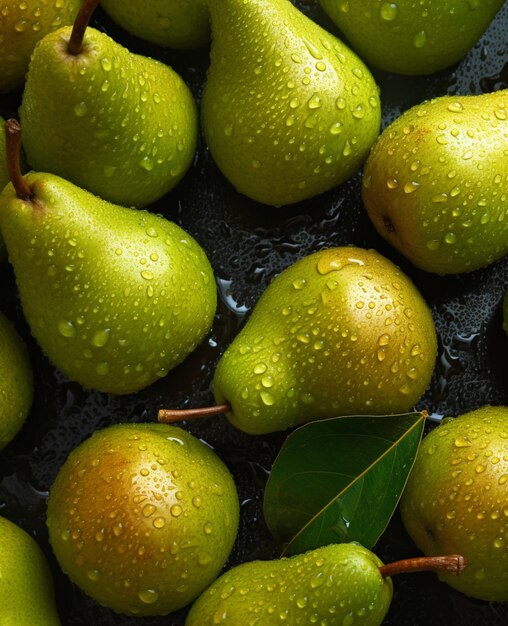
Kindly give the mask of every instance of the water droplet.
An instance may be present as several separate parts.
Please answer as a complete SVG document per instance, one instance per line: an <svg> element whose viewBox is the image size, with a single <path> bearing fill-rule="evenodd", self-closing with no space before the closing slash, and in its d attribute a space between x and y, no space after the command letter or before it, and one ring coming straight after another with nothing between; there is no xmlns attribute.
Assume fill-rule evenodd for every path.
<svg viewBox="0 0 508 626"><path fill-rule="evenodd" d="M138 592L138 596L141 601L146 604L151 604L155 603L158 599L159 595L158 592L152 589L145 589L147 590L142 590Z"/></svg>
<svg viewBox="0 0 508 626"><path fill-rule="evenodd" d="M88 110L87 104L84 102L80 102L74 106L74 112L76 116L81 117L85 116Z"/></svg>
<svg viewBox="0 0 508 626"><path fill-rule="evenodd" d="M171 505L170 511L172 516L177 518L178 517L182 514L183 510L181 506L176 504L172 506Z"/></svg>
<svg viewBox="0 0 508 626"><path fill-rule="evenodd" d="M76 336L76 329L74 325L71 321L67 320L62 320L58 322L57 328L60 334L64 337L68 338L72 338Z"/></svg>
<svg viewBox="0 0 508 626"><path fill-rule="evenodd" d="M380 14L382 19L386 21L392 21L396 19L398 14L398 8L396 3L382 2L380 9Z"/></svg>
<svg viewBox="0 0 508 626"><path fill-rule="evenodd" d="M417 32L414 37L413 39L413 43L416 48L421 48L425 46L427 42L427 34L425 30L420 30L422 31Z"/></svg>

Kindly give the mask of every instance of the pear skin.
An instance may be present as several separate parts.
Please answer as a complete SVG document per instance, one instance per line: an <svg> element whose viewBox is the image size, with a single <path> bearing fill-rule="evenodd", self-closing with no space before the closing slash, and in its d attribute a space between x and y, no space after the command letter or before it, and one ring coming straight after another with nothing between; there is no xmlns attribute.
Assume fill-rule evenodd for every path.
<svg viewBox="0 0 508 626"><path fill-rule="evenodd" d="M33 169L53 173L115 204L140 207L150 204L169 192L185 174L194 156L197 139L197 109L190 91L180 76L165 64L130 52L103 33L89 27L85 31L81 53L72 55L68 49L72 28L61 29L44 38L33 53L20 111L20 118L24 136L23 142L28 162Z"/></svg>
<svg viewBox="0 0 508 626"><path fill-rule="evenodd" d="M392 596L392 584L390 578L383 579L379 570L382 563L374 554L359 544L350 543L330 545L288 558L271 561L255 561L240 565L222 575L200 597L193 605L184 626L212 626L216 624L249 624L252 620L264 626L278 625L284 621L288 624L306 626L310 624L354 624L358 626L380 626L388 610Z"/></svg>
<svg viewBox="0 0 508 626"><path fill-rule="evenodd" d="M378 89L369 71L360 59L339 40L313 22L286 0L210 0L212 34L211 63L202 100L202 128L212 156L228 180L242 193L262 203L277 206L298 202L335 187L358 171L379 131L380 111Z"/></svg>
<svg viewBox="0 0 508 626"><path fill-rule="evenodd" d="M477 1L451 0L399 0L395 2L386 2L367 0L318 0L324 10L341 30L355 51L369 64L389 72L411 75L430 74L445 68L462 59L480 38L502 5L505 0L481 0Z"/></svg>
<svg viewBox="0 0 508 626"><path fill-rule="evenodd" d="M406 112L385 129L372 149L364 169L362 195L366 209L377 231L416 266L427 271L442 274L468 272L490 264L508 252L508 195L505 190L508 179L508 89L474 96L445 96L417 105Z"/></svg>
<svg viewBox="0 0 508 626"><path fill-rule="evenodd" d="M0 93L10 92L23 86L31 55L36 44L47 34L72 23L78 11L82 0L53 0L49 2L38 0L26 0L18 2L2 2L2 11L0 23Z"/></svg>
<svg viewBox="0 0 508 626"><path fill-rule="evenodd" d="M188 604L213 582L226 561L236 536L239 517L239 504L235 486L229 471L216 454L201 441L179 428L156 424L120 424L98 431L74 450L61 468L51 489L48 502L47 521L51 545L62 568L76 585L101 604L118 612L134 615L164 615Z"/></svg>
<svg viewBox="0 0 508 626"><path fill-rule="evenodd" d="M8 626L20 625L27 626L61 626L55 603L53 584L50 569L41 548L31 536L18 526L4 517L0 517L0 543L1 565L0 588L0 605L1 609L0 624Z"/></svg>
<svg viewBox="0 0 508 626"><path fill-rule="evenodd" d="M502 602L508 600L508 551L506 545L508 529L507 507L508 499L507 463L508 457L508 407L485 406L456 418L445 421L425 437L421 445L400 504L402 518L407 531L425 555L435 555L443 551L460 553L468 560L468 568L458 577L440 573L440 579L467 595L484 600Z"/></svg>
<svg viewBox="0 0 508 626"><path fill-rule="evenodd" d="M122 0L102 0L101 5L108 14L121 26L133 35L161 46L179 49L190 49L206 45L210 37L209 13L206 0L152 0L130 0L126 2Z"/></svg>
<svg viewBox="0 0 508 626"><path fill-rule="evenodd" d="M5 316L0 313L0 451L11 441L21 428L29 412L32 403L33 393L33 377L31 364L26 347L13 326Z"/></svg>
<svg viewBox="0 0 508 626"><path fill-rule="evenodd" d="M348 247L320 251L301 259L278 275L263 293L246 324L220 359L215 372L213 387L217 404L229 404L228 419L239 428L254 435L283 430L308 421L342 415L402 413L411 409L427 387L433 370L437 350L435 330L431 314L421 295L411 281L394 265L375 251Z"/></svg>
<svg viewBox="0 0 508 626"><path fill-rule="evenodd" d="M23 178L33 195L29 200L19 199L10 183L0 197L0 227L15 274L24 314L34 336L51 361L69 377L87 387L118 394L132 393L154 382L182 361L202 340L211 327L216 307L216 288L212 269L204 252L196 241L177 225L157 215L111 204L52 174L30 173Z"/></svg>

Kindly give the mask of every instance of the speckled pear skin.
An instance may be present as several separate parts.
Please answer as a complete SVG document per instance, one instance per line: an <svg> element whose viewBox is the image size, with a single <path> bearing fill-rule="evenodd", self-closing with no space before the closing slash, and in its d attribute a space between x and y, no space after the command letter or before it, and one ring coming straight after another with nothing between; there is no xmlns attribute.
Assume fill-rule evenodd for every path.
<svg viewBox="0 0 508 626"><path fill-rule="evenodd" d="M14 270L24 312L32 333L51 361L69 377L87 387L118 394L135 392L162 377L185 358L202 340L210 328L216 308L216 288L212 270L204 252L193 238L175 224L148 212L113 205L52 174L30 173L25 178L35 195L36 203L18 200L10 184L0 197L0 226Z"/></svg>
<svg viewBox="0 0 508 626"><path fill-rule="evenodd" d="M289 0L210 0L212 32L211 63L202 100L202 126L211 154L226 177L240 192L260 202L276 206L295 203L335 187L358 171L380 129L380 106L377 85L363 62L339 40L318 26L293 6Z"/></svg>
<svg viewBox="0 0 508 626"><path fill-rule="evenodd" d="M71 29L66 27L44 38L34 52L20 109L20 118L23 129L23 143L29 164L35 170L54 173L115 204L140 207L154 202L172 189L185 174L194 156L197 138L197 110L190 91L179 75L161 62L131 53L103 33L88 27L85 33L82 53L75 56L66 51Z"/></svg>
<svg viewBox="0 0 508 626"><path fill-rule="evenodd" d="M400 252L419 268L441 274L468 272L489 264L508 253L508 89L474 96L445 96L414 106L386 128L373 147L364 169L362 196L367 211L378 232Z"/></svg>
<svg viewBox="0 0 508 626"><path fill-rule="evenodd" d="M126 2L122 0L102 0L101 5L117 23L132 34L146 40L161 46L179 49L187 49L196 48L207 44L210 37L210 27L207 0L130 0Z"/></svg>
<svg viewBox="0 0 508 626"><path fill-rule="evenodd" d="M319 0L322 7L341 30L354 50L369 64L389 72L411 75L430 74L445 68L462 59L479 39L503 4L504 0L412 0L399 0L395 3L367 0Z"/></svg>
<svg viewBox="0 0 508 626"><path fill-rule="evenodd" d="M47 34L67 25L72 24L81 4L81 0L19 0L19 2L11 1L2 3L0 7L0 93L10 92L23 86L28 68L31 54L37 42Z"/></svg>
<svg viewBox="0 0 508 626"><path fill-rule="evenodd" d="M1 565L0 588L1 624L7 626L22 625L41 626L61 626L55 603L53 585L50 569L42 550L31 536L18 526L4 517L0 517L0 543Z"/></svg>
<svg viewBox="0 0 508 626"><path fill-rule="evenodd" d="M29 412L32 403L33 393L33 378L32 369L27 350L23 342L17 333L14 327L4 315L0 313L0 451L15 437L21 428Z"/></svg>
<svg viewBox="0 0 508 626"><path fill-rule="evenodd" d="M273 561L256 561L240 565L222 575L194 604L185 622L185 626L213 626L219 624L233 625L248 624L263 626L278 625L282 623L306 626L311 623L332 625L380 626L387 612L392 598L392 584L389 578L383 579L379 571L382 562L371 552L358 543L328 545L300 555Z"/></svg>
<svg viewBox="0 0 508 626"><path fill-rule="evenodd" d="M228 556L236 536L239 517L239 505L235 485L227 468L211 449L196 438L179 428L157 424L120 424L97 432L73 451L60 470L50 491L47 520L51 545L64 572L85 592L101 604L119 612L134 615L164 615L188 604L216 578Z"/></svg>
<svg viewBox="0 0 508 626"><path fill-rule="evenodd" d="M237 427L249 433L260 434L289 428L304 422L341 415L402 413L411 409L427 387L431 377L437 352L436 337L432 316L424 300L411 281L394 265L376 252L352 247L343 247L316 252L298 261L276 277L262 295L244 327L220 359L215 373L213 387L217 404L230 403L232 408L226 416Z"/></svg>
<svg viewBox="0 0 508 626"><path fill-rule="evenodd" d="M459 576L442 573L439 578L456 589L470 596L484 600L502 602L508 600L508 553L506 542L508 531L507 505L508 501L508 407L485 406L454 419L445 421L424 438L401 500L401 514L406 529L421 551L428 556L446 553L461 553L468 561L467 569Z"/></svg>

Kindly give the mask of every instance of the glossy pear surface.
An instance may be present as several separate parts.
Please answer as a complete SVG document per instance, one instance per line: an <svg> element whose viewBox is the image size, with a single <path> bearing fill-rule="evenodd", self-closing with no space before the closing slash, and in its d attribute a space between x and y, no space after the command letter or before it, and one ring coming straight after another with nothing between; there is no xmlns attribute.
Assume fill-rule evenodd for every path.
<svg viewBox="0 0 508 626"><path fill-rule="evenodd" d="M158 424L121 424L97 432L73 451L60 470L50 491L47 519L51 545L62 568L79 587L98 602L118 612L136 615L164 615L189 603L215 579L229 554L237 532L239 507L235 485L227 468L213 451L196 438L181 429Z"/></svg>
<svg viewBox="0 0 508 626"><path fill-rule="evenodd" d="M233 409L226 415L235 426L247 432L259 434L288 428L304 422L340 415L402 413L410 409L418 400L430 381L436 355L436 337L431 313L413 283L394 265L376 252L352 247L343 247L316 252L298 261L276 277L262 295L246 324L219 361L214 378L214 394L218 404L229 403Z"/></svg>
<svg viewBox="0 0 508 626"><path fill-rule="evenodd" d="M401 512L405 527L419 548L428 556L444 552L461 554L468 560L468 566L464 573L457 577L447 574L439 574L441 579L465 594L484 600L508 601L508 519L507 515L508 493L508 408L487 406L443 423L424 438L401 500Z"/></svg>
<svg viewBox="0 0 508 626"><path fill-rule="evenodd" d="M240 565L225 573L195 602L185 622L186 626L210 626L218 624L256 624L267 626L283 623L306 626L312 624L379 626L382 622L390 604L392 595L392 584L390 579L383 579L379 571L382 562L370 551L358 544L350 543L325 546L303 554L272 561L256 561Z"/></svg>
<svg viewBox="0 0 508 626"><path fill-rule="evenodd" d="M154 202L174 187L188 169L194 155L197 136L197 110L189 89L178 74L161 62L131 53L106 35L90 27L85 32L82 52L76 55L67 52L71 28L64 28L44 38L33 54L20 112L24 146L28 162L33 169L56 174L111 202L125 206L143 206Z"/></svg>
<svg viewBox="0 0 508 626"><path fill-rule="evenodd" d="M31 406L33 395L33 378L31 365L25 345L17 333L14 327L4 315L0 313L0 451L11 441L21 428L27 416Z"/></svg>
<svg viewBox="0 0 508 626"><path fill-rule="evenodd" d="M362 196L367 211L378 232L400 252L419 268L442 274L472 271L495 261L508 252L508 196L506 189L508 178L508 89L492 93L474 96L445 96L414 106L386 128L372 149L364 169Z"/></svg>
<svg viewBox="0 0 508 626"><path fill-rule="evenodd" d="M37 42L47 34L72 23L81 4L81 0L21 0L17 1L2 2L1 8L0 31L0 92L5 93L23 86L28 68L31 54Z"/></svg>
<svg viewBox="0 0 508 626"><path fill-rule="evenodd" d="M202 340L210 328L216 307L216 288L212 270L204 252L193 238L175 224L153 214L108 203L56 176L49 174L32 173L24 177L34 193L33 201L24 201L17 198L10 184L0 197L0 227L14 270L24 312L32 333L52 362L68 376L85 386L113 393L129 393L141 389L164 375L183 360Z"/></svg>
<svg viewBox="0 0 508 626"><path fill-rule="evenodd" d="M355 51L369 64L389 72L411 75L430 74L461 60L480 38L505 0L474 0L470 2L462 0L399 0L395 3L369 0L319 0L321 6L342 31Z"/></svg>
<svg viewBox="0 0 508 626"><path fill-rule="evenodd" d="M293 6L289 0L210 0L212 32L211 63L202 101L202 123L204 134L212 155L221 170L238 191L260 202L277 206L297 202L330 189L350 177L359 169L379 131L380 107L377 85L363 62L339 40L318 26Z"/></svg>
<svg viewBox="0 0 508 626"><path fill-rule="evenodd" d="M122 0L102 0L101 5L117 23L132 34L143 39L162 46L179 49L188 49L203 46L208 42L210 35L209 13L206 0L130 0L126 2Z"/></svg>
<svg viewBox="0 0 508 626"><path fill-rule="evenodd" d="M53 583L50 570L45 557L40 547L31 536L18 526L4 517L0 517L0 552L1 556L0 571L0 625L5 626L60 626L60 622L55 605Z"/></svg>

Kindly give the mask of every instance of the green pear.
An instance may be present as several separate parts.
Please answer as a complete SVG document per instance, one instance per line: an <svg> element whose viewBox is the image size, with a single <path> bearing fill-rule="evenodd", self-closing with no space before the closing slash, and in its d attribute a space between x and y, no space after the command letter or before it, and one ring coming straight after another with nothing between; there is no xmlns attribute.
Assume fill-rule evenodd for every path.
<svg viewBox="0 0 508 626"><path fill-rule="evenodd" d="M102 0L101 5L117 23L132 34L153 43L170 48L185 49L195 48L207 44L210 36L209 14L207 0L158 0L130 0L126 2L122 0Z"/></svg>
<svg viewBox="0 0 508 626"><path fill-rule="evenodd" d="M441 274L472 271L495 261L508 252L508 195L505 190L508 172L508 89L492 93L473 96L443 96L411 108L386 128L372 149L364 169L362 196L368 214L379 233L400 252L419 268Z"/></svg>
<svg viewBox="0 0 508 626"><path fill-rule="evenodd" d="M80 0L22 0L18 1L3 2L0 8L0 93L5 93L23 86L31 55L36 43L47 34L73 22L81 2Z"/></svg>
<svg viewBox="0 0 508 626"><path fill-rule="evenodd" d="M216 288L212 269L204 252L195 240L178 226L155 214L111 204L52 174L32 172L8 185L0 196L0 227L14 271L24 313L33 335L53 363L69 377L88 387L113 393L132 393L150 384L181 362L203 339L211 327L216 307Z"/></svg>
<svg viewBox="0 0 508 626"><path fill-rule="evenodd" d="M31 364L25 345L15 330L14 326L0 312L0 451L11 441L21 428L29 412L32 403L33 393L33 377Z"/></svg>
<svg viewBox="0 0 508 626"><path fill-rule="evenodd" d="M111 202L125 206L145 206L157 200L173 188L184 175L194 156L197 138L197 110L189 89L178 74L161 62L131 53L105 34L87 26L91 11L98 0L85 0L72 31L69 26L45 37L37 46L32 57L20 111L20 118L24 131L24 146L28 162L33 169L53 173Z"/></svg>
<svg viewBox="0 0 508 626"><path fill-rule="evenodd" d="M98 431L73 451L60 470L50 491L47 513L47 522L52 548L64 572L85 592L101 604L119 612L134 615L164 615L188 604L214 580L225 563L235 539L239 518L239 505L235 485L227 468L213 451L199 440L179 428L157 424L120 424Z"/></svg>
<svg viewBox="0 0 508 626"><path fill-rule="evenodd" d="M310 20L287 0L210 0L212 35L211 62L202 100L202 126L211 154L226 177L240 192L260 202L276 206L294 203L331 189L357 172L379 132L380 108L378 89L369 71L356 55L340 41Z"/></svg>
<svg viewBox="0 0 508 626"><path fill-rule="evenodd" d="M379 568L382 564L378 557L358 543L328 545L300 555L273 561L255 561L240 565L222 575L211 586L194 604L185 622L186 626L210 626L220 624L259 624L265 626L287 623L292 625L327 624L366 626L379 626L388 610L392 596L392 583L390 578L384 579Z"/></svg>
<svg viewBox="0 0 508 626"><path fill-rule="evenodd" d="M462 59L478 40L503 4L505 0L399 0L392 2L365 0L319 0L322 7L344 34L355 51L368 63L386 71L409 75L430 74L446 67Z"/></svg>
<svg viewBox="0 0 508 626"><path fill-rule="evenodd" d="M397 267L376 252L351 247L324 250L310 255L292 265L275 278L262 295L243 329L220 359L215 373L213 386L216 403L229 405L227 416L235 426L247 432L259 434L288 428L307 421L340 415L401 413L410 410L427 387L433 370L437 350L434 326L430 311L414 285Z"/></svg>
<svg viewBox="0 0 508 626"><path fill-rule="evenodd" d="M401 500L401 515L407 531L424 554L433 555L443 551L459 551L467 560L469 565L465 573L456 579L442 573L441 579L465 594L485 600L500 601L508 600L508 421L508 407L484 407L443 423L424 438Z"/></svg>
<svg viewBox="0 0 508 626"><path fill-rule="evenodd" d="M4 132L0 132L0 193L9 181L9 177L6 165L7 161L6 157L5 140ZM5 256L5 246L2 238L0 234L0 262ZM4 124L4 119L0 116L0 128L3 128Z"/></svg>
<svg viewBox="0 0 508 626"><path fill-rule="evenodd" d="M0 623L4 626L60 626L60 622L55 605L53 583L50 570L45 557L41 549L33 538L18 526L4 517L0 517L0 551L1 557L0 574Z"/></svg>

